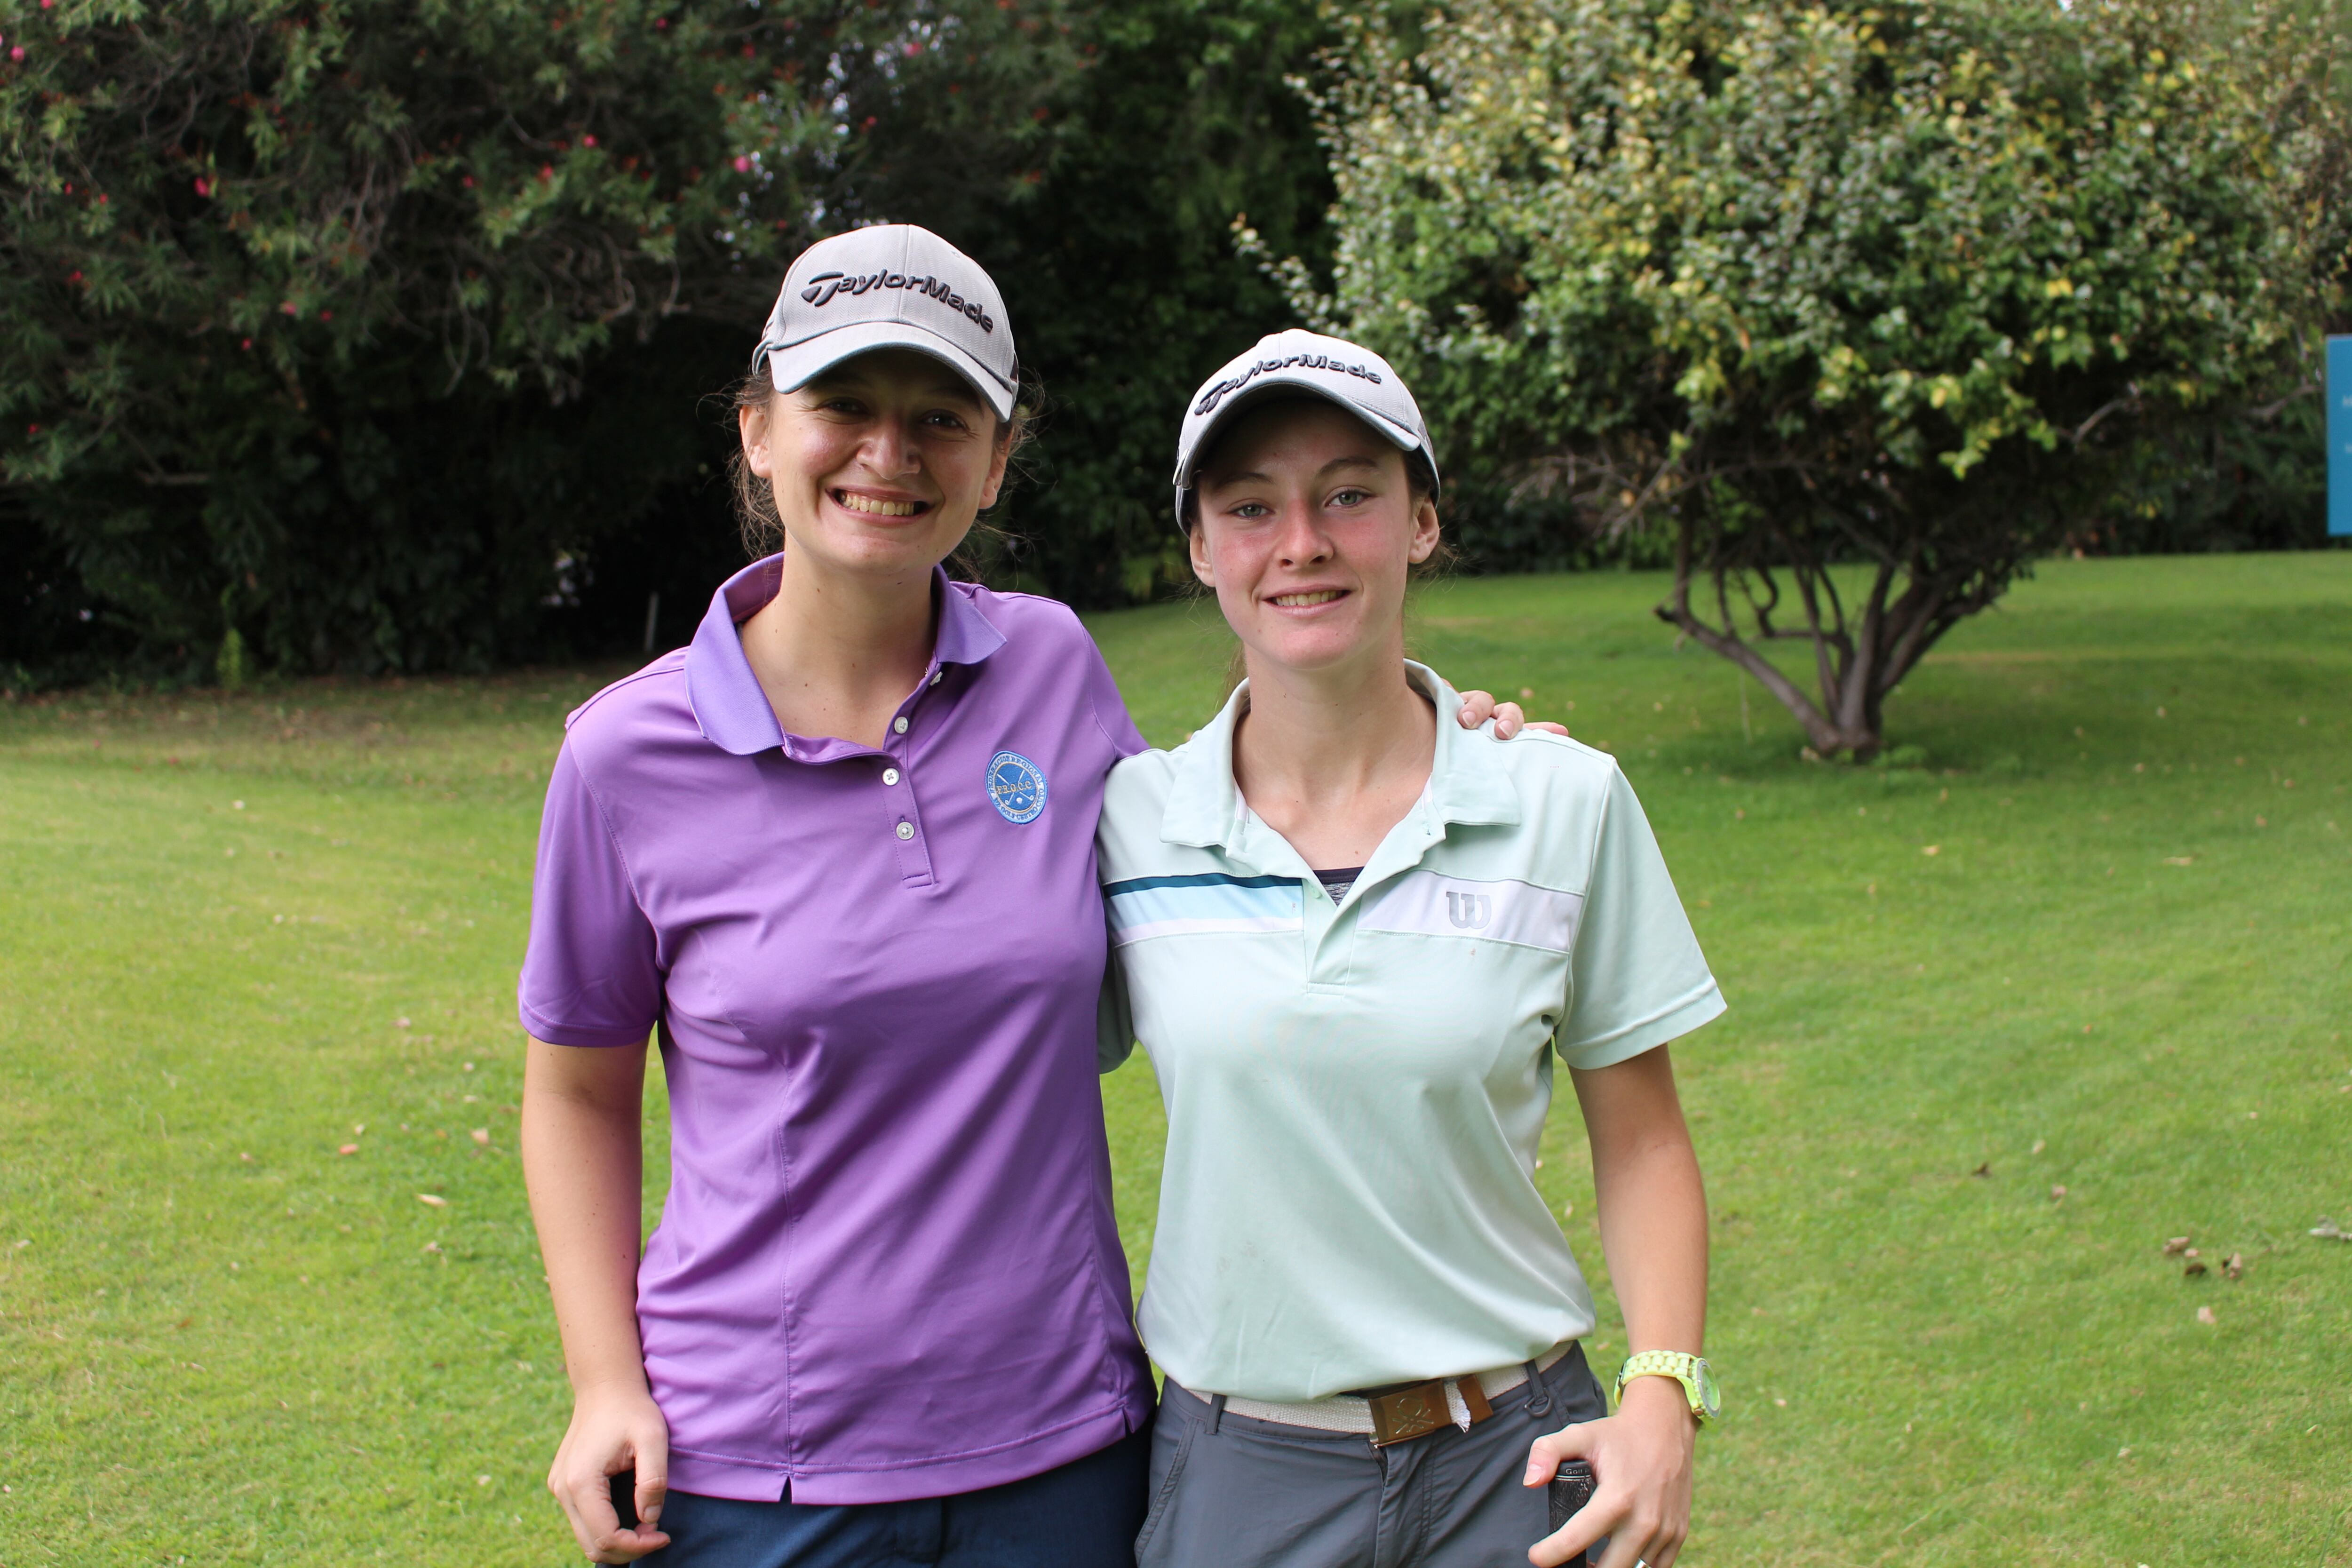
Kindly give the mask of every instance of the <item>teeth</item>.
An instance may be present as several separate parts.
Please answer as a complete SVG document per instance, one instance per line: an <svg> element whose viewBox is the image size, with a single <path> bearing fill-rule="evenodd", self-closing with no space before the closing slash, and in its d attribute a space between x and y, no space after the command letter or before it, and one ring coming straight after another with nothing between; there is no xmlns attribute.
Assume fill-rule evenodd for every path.
<svg viewBox="0 0 2352 1568"><path fill-rule="evenodd" d="M906 517L915 515L919 509L917 503L877 500L842 491L837 498L847 510L871 514L894 517Z"/></svg>
<svg viewBox="0 0 2352 1568"><path fill-rule="evenodd" d="M1339 590L1323 590L1319 591L1273 596L1271 603L1284 607L1306 607L1331 602L1342 596Z"/></svg>

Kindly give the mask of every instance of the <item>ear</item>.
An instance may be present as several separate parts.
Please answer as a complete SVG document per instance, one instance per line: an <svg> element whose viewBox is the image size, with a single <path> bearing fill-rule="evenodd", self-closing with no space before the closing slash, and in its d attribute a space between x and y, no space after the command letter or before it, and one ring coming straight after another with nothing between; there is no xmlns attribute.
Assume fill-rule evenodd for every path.
<svg viewBox="0 0 2352 1568"><path fill-rule="evenodd" d="M768 405L742 405L738 407L740 441L747 466L755 476L764 479L772 478L773 465L769 446L771 422Z"/></svg>
<svg viewBox="0 0 2352 1568"><path fill-rule="evenodd" d="M1419 501L1414 513L1409 561L1415 564L1424 562L1435 552L1440 537L1440 522L1433 497L1425 497Z"/></svg>
<svg viewBox="0 0 2352 1568"><path fill-rule="evenodd" d="M985 511L997 502L1009 465L1009 459L1014 443L1010 436L1009 427L1003 427L1003 438L994 443L992 458L979 505L979 510Z"/></svg>
<svg viewBox="0 0 2352 1568"><path fill-rule="evenodd" d="M1197 580L1213 591L1216 585L1213 565L1206 542L1204 524L1197 517L1187 531L1187 543L1192 565Z"/></svg>

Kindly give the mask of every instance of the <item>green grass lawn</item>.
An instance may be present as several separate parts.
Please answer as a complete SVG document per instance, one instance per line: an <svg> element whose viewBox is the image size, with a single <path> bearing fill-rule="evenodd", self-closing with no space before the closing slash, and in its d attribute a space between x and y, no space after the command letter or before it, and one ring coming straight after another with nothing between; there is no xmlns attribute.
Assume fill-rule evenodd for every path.
<svg viewBox="0 0 2352 1568"><path fill-rule="evenodd" d="M2352 554L2054 563L1942 647L1892 703L1893 742L1925 748L1925 766L1874 771L1802 763L1794 724L1730 668L1648 617L1663 583L1644 574L1462 581L1420 601L1417 650L1455 681L1516 695L1620 755L1647 805L1732 1010L1677 1052L1716 1216L1713 1334L1729 1412L1703 1440L1693 1564L2352 1564L2352 1245L2310 1237L2322 1214L2352 1225ZM513 1153L520 1043L512 1011L540 791L562 714L607 671L161 697L74 696L0 712L0 1563L577 1562L540 1481L569 1405ZM1147 735L1172 742L1209 713L1221 689L1226 640L1210 605L1108 615L1093 623ZM1139 1277L1156 1194L1160 1115L1147 1065L1107 1080L1124 1226ZM1556 1118L1541 1176L1598 1285L1603 1285L1581 1138ZM2182 1235L2213 1268L2192 1279L2162 1243ZM1623 1349L1605 1301L1597 1364Z"/></svg>

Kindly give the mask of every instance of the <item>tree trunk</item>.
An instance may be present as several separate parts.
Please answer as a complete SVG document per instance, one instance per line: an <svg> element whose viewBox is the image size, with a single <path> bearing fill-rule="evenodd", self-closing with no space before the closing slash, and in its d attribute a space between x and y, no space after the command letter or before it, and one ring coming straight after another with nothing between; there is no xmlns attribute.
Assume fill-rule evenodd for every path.
<svg viewBox="0 0 2352 1568"><path fill-rule="evenodd" d="M1906 561L1882 558L1860 605L1849 607L1840 596L1824 561L1802 558L1785 536L1779 540L1786 564L1750 566L1718 558L1697 563L1696 546L1718 544L1717 538L1694 539L1699 525L1686 521L1678 535L1675 592L1654 612L1660 618L1748 672L1797 719L1814 753L1870 762L1884 747L1884 701L1948 626L1991 601L1995 590L1982 577L1966 593L1918 569L1916 554ZM1766 658L1758 643L1771 640L1807 640L1814 652L1818 700ZM1780 598L1776 571L1792 577L1806 622L1802 630L1782 629L1772 623ZM1690 590L1702 574L1712 585L1718 613L1712 623L1693 608ZM1754 641L1743 634L1730 599L1736 581L1754 626Z"/></svg>

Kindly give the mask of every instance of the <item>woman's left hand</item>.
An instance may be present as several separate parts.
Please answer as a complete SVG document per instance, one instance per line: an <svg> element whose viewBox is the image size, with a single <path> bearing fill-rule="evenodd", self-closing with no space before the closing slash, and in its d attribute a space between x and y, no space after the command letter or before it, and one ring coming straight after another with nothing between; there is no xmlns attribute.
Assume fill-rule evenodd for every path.
<svg viewBox="0 0 2352 1568"><path fill-rule="evenodd" d="M1628 1383L1616 1416L1574 1425L1534 1441L1524 1485L1546 1486L1562 1461L1580 1458L1592 1467L1597 1489L1591 1501L1557 1531L1529 1548L1528 1558L1538 1568L1552 1568L1574 1559L1595 1541L1608 1536L1609 1548L1593 1568L1670 1568L1687 1535L1692 1499L1692 1465L1696 1425L1681 1387L1671 1379L1643 1376Z"/></svg>
<svg viewBox="0 0 2352 1568"><path fill-rule="evenodd" d="M1563 725L1549 721L1529 722L1518 704L1511 701L1496 702L1492 694L1480 689L1461 693L1462 706L1456 718L1464 728L1475 730L1491 718L1495 722L1495 739L1508 740L1523 729L1533 729L1566 737L1570 732Z"/></svg>

